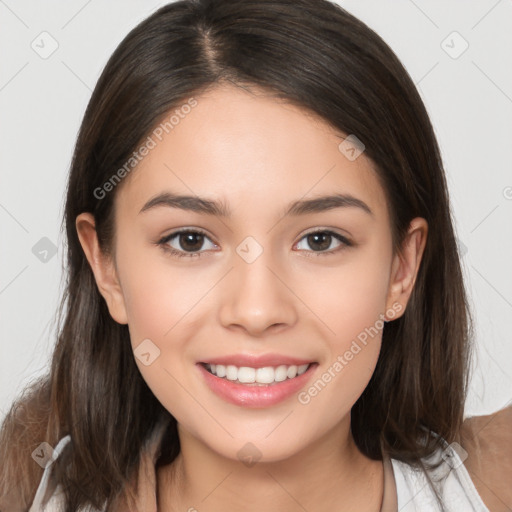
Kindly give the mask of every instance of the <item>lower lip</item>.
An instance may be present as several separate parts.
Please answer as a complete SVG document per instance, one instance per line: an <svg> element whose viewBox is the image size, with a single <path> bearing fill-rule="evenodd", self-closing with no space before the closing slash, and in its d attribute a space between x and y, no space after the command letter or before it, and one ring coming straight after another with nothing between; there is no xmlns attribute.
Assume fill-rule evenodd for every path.
<svg viewBox="0 0 512 512"><path fill-rule="evenodd" d="M250 385L242 384L222 378L216 376L211 373L201 364L197 362L200 372L202 373L207 384L213 392L228 402L237 405L246 407L259 408L269 407L285 400L300 390L308 381L312 376L318 366L318 363L312 363L306 372L297 377L273 384L261 385Z"/></svg>

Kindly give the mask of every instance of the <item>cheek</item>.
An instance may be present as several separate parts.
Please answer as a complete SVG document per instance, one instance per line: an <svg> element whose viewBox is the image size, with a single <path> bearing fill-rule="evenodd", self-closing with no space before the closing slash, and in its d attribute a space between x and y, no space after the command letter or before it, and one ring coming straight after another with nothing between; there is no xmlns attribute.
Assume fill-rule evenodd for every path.
<svg viewBox="0 0 512 512"><path fill-rule="evenodd" d="M391 256L378 250L379 243L360 252L345 264L316 274L315 293L308 295L313 309L320 312L319 316L325 326L327 355L322 361L312 386L304 391L299 398L299 403L316 408L331 417L332 422L343 413L348 413L367 385L374 371L380 351L389 278Z"/></svg>
<svg viewBox="0 0 512 512"><path fill-rule="evenodd" d="M337 308L331 304L330 317L326 315L327 321L335 333L326 340L324 354L327 354L321 361L311 385L302 391L298 397L298 402L307 407L313 416L320 414L326 424L333 424L349 413L352 407L367 386L373 374L379 357L384 323L383 299L362 293L344 294L338 297Z"/></svg>
<svg viewBox="0 0 512 512"><path fill-rule="evenodd" d="M201 276L178 270L176 266L172 267L159 250L139 252L133 249L129 254L117 263L122 279L123 294L127 313L131 345L136 363L142 376L159 401L169 410L175 411L180 409L182 401L187 401L187 396L180 384L186 381L187 373L190 369L189 341L193 333L193 327L194 305L200 302L206 291L204 281L201 286ZM172 396L172 403L168 402Z"/></svg>
<svg viewBox="0 0 512 512"><path fill-rule="evenodd" d="M130 281L127 304L128 322L132 351L134 351L134 359L144 380L157 399L166 409L174 414L186 408L187 398L180 383L186 382L186 337L178 335L186 317L186 306L189 302L183 295L188 288L177 282L170 273L167 277L165 273L157 275L158 270L154 267L151 269L139 270L140 274L132 274L133 280Z"/></svg>
<svg viewBox="0 0 512 512"><path fill-rule="evenodd" d="M150 248L137 251L132 249L128 256L118 265L123 278L122 285L130 332L132 339L132 344L135 348L142 340L147 338L162 341L171 339L174 332L181 327L179 322L185 317L204 293L201 286L200 277L196 273L180 271L176 265L171 265L160 248Z"/></svg>
<svg viewBox="0 0 512 512"><path fill-rule="evenodd" d="M385 312L389 284L391 256L384 251L380 251L378 242L372 245L346 254L345 259L336 266L325 266L317 265L315 269L302 272L301 280L302 284L300 294L324 325L331 341L331 348L338 352L343 349L349 341L356 337L367 328L373 327L375 323Z"/></svg>

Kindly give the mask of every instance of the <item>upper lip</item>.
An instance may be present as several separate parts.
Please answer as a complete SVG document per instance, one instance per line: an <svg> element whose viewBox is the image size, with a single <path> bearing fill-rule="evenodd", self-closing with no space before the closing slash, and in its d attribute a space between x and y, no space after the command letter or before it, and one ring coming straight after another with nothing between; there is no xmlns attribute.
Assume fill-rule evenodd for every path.
<svg viewBox="0 0 512 512"><path fill-rule="evenodd" d="M313 361L274 353L268 353L266 354L255 355L247 354L234 354L205 359L200 362L207 364L233 365L239 367L247 367L260 368L268 366L291 365L295 365L299 366L304 364L313 363Z"/></svg>

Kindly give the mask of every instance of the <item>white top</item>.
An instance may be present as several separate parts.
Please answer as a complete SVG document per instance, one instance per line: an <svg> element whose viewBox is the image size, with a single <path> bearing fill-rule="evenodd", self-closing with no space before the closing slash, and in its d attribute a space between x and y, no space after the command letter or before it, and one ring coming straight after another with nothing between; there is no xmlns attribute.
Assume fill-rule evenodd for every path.
<svg viewBox="0 0 512 512"><path fill-rule="evenodd" d="M442 464L435 470L429 470L429 476L435 480L434 484L440 492L444 506L450 512L490 512L478 493L464 464L456 450L449 445L443 440L445 447L444 451L440 449L425 460L429 461L443 459ZM418 470L403 462L391 458L396 486L399 512L440 512L440 507L423 471Z"/></svg>
<svg viewBox="0 0 512 512"><path fill-rule="evenodd" d="M423 461L444 460L437 470L430 470L429 474L440 491L447 511L452 512L490 512L479 495L457 451L456 443L449 445L443 440L445 450L440 449ZM396 487L398 512L439 512L440 509L424 473L399 460L391 459ZM60 484L45 507L41 504L47 488L51 467L51 462L45 469L32 505L28 512L65 512L64 496ZM57 458L71 438L68 434L60 440L55 448L53 460ZM106 512L95 508L89 507L81 510L81 512ZM156 489L149 504L156 510Z"/></svg>

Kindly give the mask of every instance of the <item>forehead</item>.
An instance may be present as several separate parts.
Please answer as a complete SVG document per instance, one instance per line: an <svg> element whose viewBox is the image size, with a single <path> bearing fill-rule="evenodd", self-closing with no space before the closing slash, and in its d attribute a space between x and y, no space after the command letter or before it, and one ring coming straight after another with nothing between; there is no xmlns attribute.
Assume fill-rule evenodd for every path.
<svg viewBox="0 0 512 512"><path fill-rule="evenodd" d="M250 92L235 86L218 86L195 98L195 107L181 110L178 104L151 133L151 148L125 180L116 199L117 207L126 215L136 215L150 197L165 191L218 199L228 204L232 212L279 208L293 200L331 193L350 194L372 204L372 211L387 210L384 194L372 162L363 153L353 161L339 148L348 134L341 133L315 114L271 96L260 89L252 88ZM169 122L176 109L181 112Z"/></svg>

